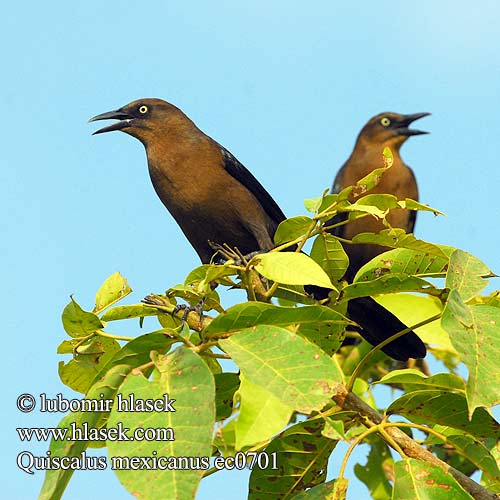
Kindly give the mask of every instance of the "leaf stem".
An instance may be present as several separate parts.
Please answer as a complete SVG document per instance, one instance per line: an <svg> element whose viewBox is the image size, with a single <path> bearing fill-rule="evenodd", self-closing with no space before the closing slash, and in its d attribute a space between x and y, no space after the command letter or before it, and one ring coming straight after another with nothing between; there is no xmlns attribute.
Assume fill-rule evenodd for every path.
<svg viewBox="0 0 500 500"><path fill-rule="evenodd" d="M373 426L368 429L361 434L352 442L343 458L339 472L338 479L343 478L346 466L350 456L356 446L362 442L366 437L378 431L377 426Z"/></svg>
<svg viewBox="0 0 500 500"><path fill-rule="evenodd" d="M312 235L317 225L317 221L313 220L305 234L304 234L299 242L297 247L296 252L299 253L303 250L302 249L307 241Z"/></svg>
<svg viewBox="0 0 500 500"><path fill-rule="evenodd" d="M111 334L105 332L101 330L98 330L95 332L97 336L99 336L116 340L131 341L135 339L133 337L129 337Z"/></svg>
<svg viewBox="0 0 500 500"><path fill-rule="evenodd" d="M233 359L227 354L220 354L214 353L208 350L207 350L203 352L203 354L209 357L217 359Z"/></svg>
<svg viewBox="0 0 500 500"><path fill-rule="evenodd" d="M274 282L272 286L270 287L266 293L266 298L269 299L274 296L274 294L278 288L280 283Z"/></svg>
<svg viewBox="0 0 500 500"><path fill-rule="evenodd" d="M351 392L355 381L368 361L373 357L375 353L393 341L414 330L420 327L430 323L437 320L441 317L441 313L438 314L409 327L389 337L378 345L373 347L363 358L356 367L352 374L350 379L346 387L348 392Z"/></svg>
<svg viewBox="0 0 500 500"><path fill-rule="evenodd" d="M78 354L78 348L82 345L88 340L96 336L97 334L96 332L92 332L92 333L86 336L81 338L73 348L73 355Z"/></svg>

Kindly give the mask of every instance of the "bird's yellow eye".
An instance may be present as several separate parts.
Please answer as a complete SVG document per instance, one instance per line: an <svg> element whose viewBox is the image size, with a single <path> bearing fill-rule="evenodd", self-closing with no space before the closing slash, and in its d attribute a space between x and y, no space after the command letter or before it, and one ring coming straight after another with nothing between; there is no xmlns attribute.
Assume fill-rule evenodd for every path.
<svg viewBox="0 0 500 500"><path fill-rule="evenodd" d="M381 125L385 127L388 127L390 125L391 121L389 118L385 117L383 117L380 121Z"/></svg>
<svg viewBox="0 0 500 500"><path fill-rule="evenodd" d="M139 107L139 112L142 114L146 114L148 110L148 107L145 105L143 105Z"/></svg>

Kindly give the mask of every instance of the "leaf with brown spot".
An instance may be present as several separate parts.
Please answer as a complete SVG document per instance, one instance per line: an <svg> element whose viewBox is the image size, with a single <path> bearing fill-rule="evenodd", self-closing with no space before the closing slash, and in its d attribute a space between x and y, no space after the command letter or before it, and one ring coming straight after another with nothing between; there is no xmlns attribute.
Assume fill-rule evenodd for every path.
<svg viewBox="0 0 500 500"><path fill-rule="evenodd" d="M255 325L274 325L294 331L303 337L318 345L329 354L336 352L342 343L345 326L351 323L346 317L328 307L323 306L287 307L280 307L270 304L254 302L249 302L234 306L218 316L212 321L205 331L206 336L236 332Z"/></svg>
<svg viewBox="0 0 500 500"><path fill-rule="evenodd" d="M354 279L355 282L361 282L374 280L384 274L390 273L410 275L418 278L433 277L445 277L448 266L449 259L443 252L451 252L445 247L440 246L430 250L398 248L380 254L359 269ZM421 243L424 248L428 244ZM439 251L441 255L436 255Z"/></svg>
<svg viewBox="0 0 500 500"><path fill-rule="evenodd" d="M336 445L337 441L323 437L321 433L324 425L322 421L302 422L292 426L272 440L265 450L268 455L276 453L276 459L279 470L253 468L251 473L249 487L249 500L279 500L291 499L295 494L322 483L326 479L328 459Z"/></svg>
<svg viewBox="0 0 500 500"><path fill-rule="evenodd" d="M219 373L214 375L215 387L216 421L219 421L229 417L231 415L233 407L233 400L234 394L238 388L240 381L239 377L237 373Z"/></svg>
<svg viewBox="0 0 500 500"><path fill-rule="evenodd" d="M108 423L109 427L116 427L119 421L132 431L138 427L157 429L170 428L175 430L175 440L158 442L149 440L107 441L108 452L111 457L151 457L156 453L169 457L210 457L215 417L215 386L213 376L200 356L184 346L180 346L167 356L153 356L153 361L158 372L157 376L149 380L141 374L129 374L120 388L123 399L127 399L134 393L136 400L161 399L165 393L175 400L175 412L148 412L139 416L133 412L120 412L115 406L111 412ZM147 470L117 469L115 472L123 486L136 497L143 500L157 499L160 491L162 500L193 499L203 474L202 468L180 469L157 469Z"/></svg>
<svg viewBox="0 0 500 500"><path fill-rule="evenodd" d="M318 485L306 491L293 496L293 500L345 500L348 486L348 479L342 478L329 481Z"/></svg>
<svg viewBox="0 0 500 500"><path fill-rule="evenodd" d="M451 290L442 318L442 326L449 334L453 345L468 369L469 375L466 387L466 394L469 407L469 416L479 407L490 407L500 403L500 364L498 360L500 356L500 309L485 305L477 305L469 306L465 304L457 290Z"/></svg>
<svg viewBox="0 0 500 500"><path fill-rule="evenodd" d="M220 341L221 348L230 355L250 382L263 388L287 405L302 413L308 414L321 409L330 399L335 390L335 385L342 382L343 376L338 364L317 346L298 335L285 329L274 326L261 325L246 329L236 335Z"/></svg>
<svg viewBox="0 0 500 500"><path fill-rule="evenodd" d="M405 394L393 402L386 411L387 414L399 414L416 423L429 425L438 424L460 430L480 440L487 438L500 439L500 425L484 408L477 408L474 412L471 420L469 420L467 402L464 396L446 391L432 390L421 390Z"/></svg>
<svg viewBox="0 0 500 500"><path fill-rule="evenodd" d="M440 468L427 462L411 458L395 463L394 470L395 474L394 489L392 498L399 500L425 500L429 499L438 500L472 500L472 498L452 476L444 471Z"/></svg>
<svg viewBox="0 0 500 500"><path fill-rule="evenodd" d="M494 277L495 276L487 266L476 257L460 249L457 249L451 254L449 267L446 278L446 286L452 290L457 290L465 302L476 295L488 285L486 278Z"/></svg>

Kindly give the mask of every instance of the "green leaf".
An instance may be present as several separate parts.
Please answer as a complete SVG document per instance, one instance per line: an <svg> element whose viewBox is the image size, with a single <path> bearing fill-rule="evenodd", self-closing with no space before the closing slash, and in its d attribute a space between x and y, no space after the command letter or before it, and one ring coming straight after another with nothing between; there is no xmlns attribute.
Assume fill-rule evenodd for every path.
<svg viewBox="0 0 500 500"><path fill-rule="evenodd" d="M221 348L229 354L249 381L264 388L285 403L302 413L308 414L315 410L320 410L330 399L335 391L335 385L342 382L342 373L338 365L317 346L290 331L274 326L259 325L245 330L227 339L219 341Z"/></svg>
<svg viewBox="0 0 500 500"><path fill-rule="evenodd" d="M132 305L117 306L107 310L100 318L104 321L112 321L142 317L149 316L154 316L158 315L158 311L151 307L144 304L134 304Z"/></svg>
<svg viewBox="0 0 500 500"><path fill-rule="evenodd" d="M306 255L301 253L287 252L270 252L255 256L252 260L255 264L255 269L263 276L275 282L293 285L315 285L330 289L335 289L328 276L316 262Z"/></svg>
<svg viewBox="0 0 500 500"><path fill-rule="evenodd" d="M343 207L339 207L339 212L356 212L351 217L357 216L361 213L372 215L380 219L382 219L388 214L389 210L382 210L376 206L359 203L359 200L354 203ZM384 195L371 195L375 197Z"/></svg>
<svg viewBox="0 0 500 500"><path fill-rule="evenodd" d="M234 283L228 277L238 274L236 270L224 265L206 264L196 268L187 275L184 284L188 285L197 283L201 284L201 288L209 286L210 282L215 281L222 284L230 286Z"/></svg>
<svg viewBox="0 0 500 500"><path fill-rule="evenodd" d="M303 202L307 211L315 213L319 213L331 208L338 200L338 194L325 194L329 191L327 189L324 195L320 197L315 198L307 199Z"/></svg>
<svg viewBox="0 0 500 500"><path fill-rule="evenodd" d="M463 456L469 460L478 468L486 473L489 477L489 481L494 481L497 485L497 487L500 486L500 471L495 459L484 444L467 436L455 435L447 436L447 442L455 447L459 452Z"/></svg>
<svg viewBox="0 0 500 500"><path fill-rule="evenodd" d="M310 257L320 265L332 281L339 281L344 275L349 263L349 260L340 241L335 237L328 233L320 233L315 239L312 246Z"/></svg>
<svg viewBox="0 0 500 500"><path fill-rule="evenodd" d="M191 306L195 306L200 303L201 300L204 299L203 310L207 311L213 309L221 313L224 310L221 305L219 296L216 291L207 292L206 290L198 291L193 285L179 285L174 286L167 290L166 294L169 299L172 297L179 297L188 302Z"/></svg>
<svg viewBox="0 0 500 500"><path fill-rule="evenodd" d="M437 256L448 260L450 252L450 247L446 247L442 245L437 245L418 239L411 233L407 233L402 229L398 228L384 229L378 233L359 233L352 238L352 243L375 244L392 248L405 248Z"/></svg>
<svg viewBox="0 0 500 500"><path fill-rule="evenodd" d="M84 311L76 301L71 296L71 301L64 309L62 315L62 321L64 329L71 337L76 338L88 336L97 330L104 328L104 325L98 317L94 313L90 312Z"/></svg>
<svg viewBox="0 0 500 500"><path fill-rule="evenodd" d="M232 415L233 407L233 401L234 395L238 388L240 383L240 379L238 373L218 373L214 375L215 385L216 422L227 418Z"/></svg>
<svg viewBox="0 0 500 500"><path fill-rule="evenodd" d="M444 391L432 390L422 390L405 394L392 403L386 411L387 414L399 414L416 423L429 425L436 424L447 426L461 430L478 439L491 438L500 439L500 426L487 411L482 408L477 408L469 421L467 402L464 396Z"/></svg>
<svg viewBox="0 0 500 500"><path fill-rule="evenodd" d="M471 300L467 301L469 305L488 305L494 307L500 308L500 291L497 290L486 296L474 296Z"/></svg>
<svg viewBox="0 0 500 500"><path fill-rule="evenodd" d="M320 484L298 494L293 496L293 500L344 500L346 497L348 485L348 479L344 478L336 479Z"/></svg>
<svg viewBox="0 0 500 500"><path fill-rule="evenodd" d="M392 487L387 476L387 471L392 470L394 463L390 450L387 444L376 436L367 438L370 447L370 451L365 465L355 464L354 469L356 477L364 483L369 490L373 500L386 500L391 497L392 491Z"/></svg>
<svg viewBox="0 0 500 500"><path fill-rule="evenodd" d="M448 272L446 278L446 286L452 290L457 290L460 294L464 301L469 300L486 287L488 283L484 278L493 277L494 275L485 264L472 255L464 251L457 249L451 254Z"/></svg>
<svg viewBox="0 0 500 500"><path fill-rule="evenodd" d="M439 440L437 436L435 436L431 439L426 439L426 444L430 445L428 448L435 456L451 467L453 467L457 470L468 476L470 476L478 470L477 466L461 453L463 451L455 447L447 440ZM452 429L448 429L453 433L460 432ZM435 426L435 428L439 433L440 426ZM475 442L469 437L471 442Z"/></svg>
<svg viewBox="0 0 500 500"><path fill-rule="evenodd" d="M295 332L313 342L330 354L337 351L341 344L345 327L351 321L339 313L325 306L306 306L298 308L290 307L280 307L269 304L254 302L250 302L236 305L230 308L225 312L216 317L204 331L207 336L219 334L236 332L258 324L279 326Z"/></svg>
<svg viewBox="0 0 500 500"><path fill-rule="evenodd" d="M349 300L358 297L400 292L417 292L435 295L440 295L442 292L431 283L423 279L403 274L391 274L383 275L379 278L371 281L358 281L349 285L342 290L342 300Z"/></svg>
<svg viewBox="0 0 500 500"><path fill-rule="evenodd" d="M462 378L452 373L441 373L431 376L425 376L421 371L414 369L406 369L402 370L395 370L382 377L382 378L374 384L401 384L407 393L420 390L444 390L455 391L465 395L465 384Z"/></svg>
<svg viewBox="0 0 500 500"><path fill-rule="evenodd" d="M359 269L354 279L355 282L360 282L373 280L385 274L390 273L410 275L420 278L429 277L445 277L448 266L448 259L418 250L413 250L400 248L388 251L380 254Z"/></svg>
<svg viewBox="0 0 500 500"><path fill-rule="evenodd" d="M425 204L422 204L414 200L407 198L403 201L399 201L398 204L404 209L410 210L427 211L434 213L434 215L446 215L440 211Z"/></svg>
<svg viewBox="0 0 500 500"><path fill-rule="evenodd" d="M488 489L500 495L500 485L496 479L489 474L483 472L481 479L481 484ZM494 443L489 445L489 450L491 455L496 462L498 468L500 465L500 441L497 441L492 442Z"/></svg>
<svg viewBox="0 0 500 500"><path fill-rule="evenodd" d="M220 374L223 372L221 365L219 362L219 360L213 357L208 354L209 351L205 351L200 353L200 355L207 366L213 375ZM196 336L196 342L200 341L198 332L196 332L190 337L191 342Z"/></svg>
<svg viewBox="0 0 500 500"><path fill-rule="evenodd" d="M338 409L340 410L330 414L325 419L325 425L321 433L324 436L337 441L340 440L346 440L346 433L356 422L357 413L353 411L345 411Z"/></svg>
<svg viewBox="0 0 500 500"><path fill-rule="evenodd" d="M115 365L95 384L90 389L85 399L101 401L112 400L118 389L130 370L130 366L122 365ZM72 468L66 469L60 469L46 470L44 482L38 500L60 500L73 473ZM68 429L68 436L71 431L71 424L81 430L86 424L89 429L96 429L100 427L107 416L108 412L87 411L72 413L64 417L59 424L59 428ZM50 446L51 457L79 457L87 449L89 442L82 440L77 441L52 439Z"/></svg>
<svg viewBox="0 0 500 500"><path fill-rule="evenodd" d="M352 206L362 205L363 206L370 206L378 208L381 212L387 212L392 209L399 208L398 201L397 197L391 194L368 194L356 200L356 201Z"/></svg>
<svg viewBox="0 0 500 500"><path fill-rule="evenodd" d="M339 211L344 212L359 212L371 214L376 216L379 218L384 218L393 209L405 208L406 204L404 201L398 201L397 197L391 194L369 194L356 200L356 202L350 205L339 207ZM421 204L422 209L434 211L435 210Z"/></svg>
<svg viewBox="0 0 500 500"><path fill-rule="evenodd" d="M150 361L150 354L152 350L161 353L166 353L174 342L174 339L170 338L164 331L150 333L137 337L126 344L117 352L113 356L103 367L93 380L93 384L97 384L101 376L111 370L114 366L125 365L132 369L136 367L144 365Z"/></svg>
<svg viewBox="0 0 500 500"><path fill-rule="evenodd" d="M248 500L289 498L295 493L301 492L308 488L315 486L324 482L327 474L328 458L338 442L326 438L321 435L324 423L320 421L305 421L292 426L272 440L265 450L267 455L271 457L275 454L278 469L274 471L271 467L263 469L254 467L250 476Z"/></svg>
<svg viewBox="0 0 500 500"><path fill-rule="evenodd" d="M126 428L130 428L129 438L135 429L172 429L175 440L160 441L138 440L128 441L124 440L108 441L107 445L111 463L116 456L123 465L114 471L126 489L139 499L158 499L159 491L163 500L189 500L194 498L203 473L203 467L208 469L215 413L215 389L213 377L202 359L192 351L182 345L171 354L154 360L159 374L153 381L149 381L141 373L133 372L128 375L120 389L120 395L125 401L132 395L136 400L162 400L166 393L169 399L175 399L174 406L175 411L158 411L143 413L120 411L116 399L108 421L108 428L116 428L120 423ZM127 458L164 456L174 469L133 470L127 463ZM182 467L177 457L188 457L189 465Z"/></svg>
<svg viewBox="0 0 500 500"><path fill-rule="evenodd" d="M122 382L131 370L137 366L141 366L150 360L150 354L151 350L166 352L174 341L162 333L151 333L139 337L129 342L116 353L112 357L95 377L85 399L92 400L112 400ZM40 500L59 500L74 471L70 470L47 470L45 479L40 496ZM90 428L99 428L106 420L109 412L77 412L67 416L60 422L59 427L68 428L73 422L80 429L85 423ZM52 440L50 447L53 456L63 456L74 457L78 456L88 447L89 443L85 441Z"/></svg>
<svg viewBox="0 0 500 500"><path fill-rule="evenodd" d="M500 354L500 310L495 307L481 305L467 306L463 301L460 295L456 290L451 290L442 318L442 327L448 331L452 342L468 369L469 373L466 390L470 415L478 406L490 407L500 402L500 395L498 389L500 385L500 365L498 361Z"/></svg>
<svg viewBox="0 0 500 500"><path fill-rule="evenodd" d="M322 435L330 439L337 440L346 440L344 422L341 420L326 419ZM354 411L352 418L353 418L357 415Z"/></svg>
<svg viewBox="0 0 500 500"><path fill-rule="evenodd" d="M157 318L159 323L165 330L167 332L174 330L177 330L182 327L182 320L179 318L169 313L163 313L157 310Z"/></svg>
<svg viewBox="0 0 500 500"><path fill-rule="evenodd" d="M383 156L384 163L384 167L387 169L393 166L394 160L392 150L388 147L384 147L382 154Z"/></svg>
<svg viewBox="0 0 500 500"><path fill-rule="evenodd" d="M75 340L65 340L60 343L57 349L57 354L73 354L75 346L79 343L79 340L73 339Z"/></svg>
<svg viewBox="0 0 500 500"><path fill-rule="evenodd" d="M438 467L427 462L411 458L396 462L394 469L395 477L394 486L393 499L404 500L425 500L429 499L438 500L471 500L473 499L449 473Z"/></svg>
<svg viewBox="0 0 500 500"><path fill-rule="evenodd" d="M58 366L59 377L64 384L76 391L85 394L89 389L96 376L107 363L121 347L119 343L115 340L103 337L94 337L84 344L78 347L78 354L71 360L67 363L61 361Z"/></svg>
<svg viewBox="0 0 500 500"><path fill-rule="evenodd" d="M127 280L118 272L117 272L110 276L109 276L101 286L96 294L94 312L97 314L101 312L105 309L123 298L132 292L132 290L129 286Z"/></svg>
<svg viewBox="0 0 500 500"><path fill-rule="evenodd" d="M388 169L392 167L393 161L392 153L386 154L385 149L382 157L381 154L381 160L383 160L385 165L384 167L376 168L367 175L358 181L355 185L344 188L337 196L342 200L350 198L356 198L368 192L381 182L383 174L387 172Z"/></svg>
<svg viewBox="0 0 500 500"><path fill-rule="evenodd" d="M283 306L293 306L297 303L304 304L315 304L316 302L313 298L309 297L305 292L303 286L299 285L280 285L273 295L275 297L278 299L278 303Z"/></svg>
<svg viewBox="0 0 500 500"><path fill-rule="evenodd" d="M276 231L274 237L274 241L276 246L292 241L304 235L314 223L312 218L304 216L296 216L281 222Z"/></svg>
<svg viewBox="0 0 500 500"><path fill-rule="evenodd" d="M293 408L286 404L262 387L251 383L242 372L241 377L241 384L237 394L240 401L240 410L236 420L235 429L235 435L236 439L235 446L237 450L241 450L252 445L266 441L271 438L286 427L293 413Z"/></svg>

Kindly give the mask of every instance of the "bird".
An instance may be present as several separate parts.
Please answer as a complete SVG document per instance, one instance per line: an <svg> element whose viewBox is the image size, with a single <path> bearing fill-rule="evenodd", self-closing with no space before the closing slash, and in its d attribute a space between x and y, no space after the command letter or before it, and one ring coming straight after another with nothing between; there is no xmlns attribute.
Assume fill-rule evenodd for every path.
<svg viewBox="0 0 500 500"><path fill-rule="evenodd" d="M226 245L244 255L274 249L273 238L278 225L287 218L272 197L252 174L229 151L199 129L190 118L174 105L158 98L146 98L133 101L118 109L100 114L91 118L90 122L113 119L117 122L94 131L94 135L114 131L121 131L139 140L145 146L150 177L157 195L175 220L203 263L209 263L216 258L217 248ZM362 298L352 306L354 318L363 315L357 311L356 303L361 304ZM362 331L369 342L371 333ZM388 345L384 351L392 355ZM392 314L380 306L388 315ZM378 338L376 332L372 340Z"/></svg>
<svg viewBox="0 0 500 500"><path fill-rule="evenodd" d="M429 133L409 127L413 122L430 114L426 112L405 115L391 112L385 112L376 115L367 122L359 133L353 151L336 175L331 192L338 193L347 187L353 185L375 169L384 166L383 150L387 147L391 149L393 156L393 166L383 174L379 183L371 190L370 194L384 193L394 195L399 199L409 198L418 201L418 187L414 173L403 161L400 155L400 148L409 137ZM359 297L348 301L347 315L360 326L359 332L371 345L376 345L398 332L407 328L405 324L371 297ZM344 279L351 283L360 268L378 255L390 249L379 245L343 243L343 247L350 260ZM381 348L385 353L397 360L406 361L410 358L423 358L426 354L425 343L412 331ZM349 240L360 233L368 232L377 233L386 228L381 220L374 217L367 216L330 229L331 234ZM391 227L401 228L411 234L414 230L416 219L416 211L401 209L392 209L386 218ZM326 223L332 225L346 220L346 214L339 214ZM323 298L326 292L320 293L316 292L316 298Z"/></svg>
<svg viewBox="0 0 500 500"><path fill-rule="evenodd" d="M419 119L429 115L431 113L418 113L405 115L389 112L385 112L375 116L368 121L358 135L353 151L336 175L331 192L338 193L347 187L353 185L375 169L384 166L383 150L387 147L391 149L393 156L393 164L390 170L383 175L379 183L371 190L369 194L391 194L400 199L409 198L418 201L419 196L417 182L413 171L403 161L400 155L400 148L410 136L426 134L429 132L409 128L410 124ZM358 270L370 260L390 248L377 245L359 244L351 244L344 247L349 259L349 265L345 277L348 281L352 281ZM377 233L386 228L381 220L374 217L363 217L332 229L332 234L349 240L359 233L368 232ZM414 230L417 211L401 209L392 209L386 218L391 227L401 228L411 234ZM342 220L340 215L328 223L336 223Z"/></svg>
<svg viewBox="0 0 500 500"><path fill-rule="evenodd" d="M249 170L242 165L233 154L199 129L189 117L174 105L158 98L147 98L134 101L116 110L100 114L91 118L90 122L113 119L119 121L95 131L94 135L118 130L138 139L145 146L150 178L160 200L173 217L204 264L210 263L221 246L226 245L244 255L259 251L267 251L274 248L273 237L279 224L286 218L279 206Z"/></svg>

